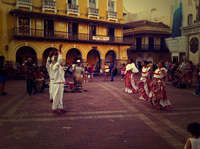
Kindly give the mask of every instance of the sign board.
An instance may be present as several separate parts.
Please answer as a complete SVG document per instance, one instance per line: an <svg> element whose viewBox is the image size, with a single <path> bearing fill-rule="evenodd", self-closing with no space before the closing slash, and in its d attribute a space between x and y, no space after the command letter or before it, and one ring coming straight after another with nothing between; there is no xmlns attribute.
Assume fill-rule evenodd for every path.
<svg viewBox="0 0 200 149"><path fill-rule="evenodd" d="M95 40L105 41L109 41L109 37L103 36L92 36L92 39Z"/></svg>

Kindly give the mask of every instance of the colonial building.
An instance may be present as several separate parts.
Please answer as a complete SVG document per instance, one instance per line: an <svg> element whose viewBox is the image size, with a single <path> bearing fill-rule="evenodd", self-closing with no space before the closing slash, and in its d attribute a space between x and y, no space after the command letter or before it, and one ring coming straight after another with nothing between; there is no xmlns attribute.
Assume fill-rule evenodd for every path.
<svg viewBox="0 0 200 149"><path fill-rule="evenodd" d="M132 40L132 47L128 49L127 53L129 58L132 58L137 62L144 60L150 61L156 63L161 60L169 60L170 58L170 54L168 49L165 43L165 38L169 37L171 33L170 27L160 22L159 23L147 21L148 20L142 20L140 21L139 21L127 23L128 26L132 26L130 27L132 28L124 30L124 39L131 40Z"/></svg>
<svg viewBox="0 0 200 149"><path fill-rule="evenodd" d="M105 61L116 61L119 63L127 60L127 48L130 47L128 42L123 39L123 29L125 26L123 23L123 0L0 0L0 20L1 18L0 27L0 55L4 57L6 61L12 62L14 64L18 63L22 64L28 57L32 57L35 62L39 65L45 64L48 53L53 49L58 49L59 44L63 43L63 57L67 64L73 63L75 59L80 58L83 62L87 62L90 64L95 64L99 69Z"/></svg>
<svg viewBox="0 0 200 149"><path fill-rule="evenodd" d="M186 37L187 45L186 49L187 53L187 58L193 62L195 64L196 64L200 63L200 52L199 48L200 40L200 0L183 0L183 20L182 35Z"/></svg>

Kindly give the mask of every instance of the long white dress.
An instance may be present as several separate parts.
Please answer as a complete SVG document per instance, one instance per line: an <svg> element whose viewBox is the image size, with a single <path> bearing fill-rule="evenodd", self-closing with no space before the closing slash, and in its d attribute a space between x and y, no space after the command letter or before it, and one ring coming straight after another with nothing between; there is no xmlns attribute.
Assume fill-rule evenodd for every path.
<svg viewBox="0 0 200 149"><path fill-rule="evenodd" d="M127 64L125 72L125 92L130 93L136 93L138 89L137 83L136 80L135 73L138 73L139 72L137 68L134 63L130 63L132 64Z"/></svg>
<svg viewBox="0 0 200 149"><path fill-rule="evenodd" d="M51 63L50 62L50 57L47 58L46 66L49 76L49 81L50 79L49 84L49 99L52 100L53 100L52 92L53 84L54 79L52 73L52 68L53 64Z"/></svg>
<svg viewBox="0 0 200 149"><path fill-rule="evenodd" d="M54 78L54 84L52 90L53 99L52 110L63 109L63 98L64 86L65 80L64 75L65 71L64 73L64 68L61 66L62 62L62 54L60 54L59 53L58 58L57 62L52 66L52 74Z"/></svg>

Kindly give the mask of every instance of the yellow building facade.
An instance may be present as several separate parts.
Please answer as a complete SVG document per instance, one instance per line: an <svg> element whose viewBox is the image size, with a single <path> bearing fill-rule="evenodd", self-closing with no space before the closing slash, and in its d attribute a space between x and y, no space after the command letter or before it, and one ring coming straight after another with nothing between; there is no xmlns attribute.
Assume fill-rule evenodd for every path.
<svg viewBox="0 0 200 149"><path fill-rule="evenodd" d="M77 59L82 59L82 61L87 63L101 66L106 62L114 61L118 64L127 60L127 50L130 46L130 42L123 40L123 28L126 27L123 23L123 0L0 0L0 17L1 21L0 26L0 56L5 57L5 60L10 62L15 65L17 63L22 64L28 57L32 57L35 63L39 65L45 64L49 51L54 49L58 49L59 44L63 43L63 58L67 64L72 64Z"/></svg>

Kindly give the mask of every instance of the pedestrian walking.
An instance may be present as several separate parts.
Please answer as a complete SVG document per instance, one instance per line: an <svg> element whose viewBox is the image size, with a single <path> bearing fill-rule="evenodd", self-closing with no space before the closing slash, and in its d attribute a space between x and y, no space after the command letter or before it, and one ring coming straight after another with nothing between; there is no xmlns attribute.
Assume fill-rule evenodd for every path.
<svg viewBox="0 0 200 149"><path fill-rule="evenodd" d="M152 97L151 101L154 106L158 109L166 109L166 110L171 108L171 103L169 99L167 98L166 89L166 85L164 80L166 76L167 78L167 71L165 67L164 69L162 62L159 62L158 65L158 67L155 71L153 76L153 80L151 84L151 89L152 87L151 91Z"/></svg>
<svg viewBox="0 0 200 149"><path fill-rule="evenodd" d="M138 73L139 72L135 65L135 62L134 64L133 59L130 59L127 65L126 64L125 79L125 92L130 93L136 93L138 89L136 78L135 73Z"/></svg>
<svg viewBox="0 0 200 149"><path fill-rule="evenodd" d="M190 136L187 140L185 145L184 149L200 149L200 124L196 122L192 122L194 123L190 123L187 128L187 130Z"/></svg>
<svg viewBox="0 0 200 149"><path fill-rule="evenodd" d="M151 97L150 92L150 88L151 78L150 80L151 67L148 67L147 64L148 64L147 61L143 61L142 64L141 77L139 83L138 87L139 85L138 93L139 91L139 99L149 101L150 97Z"/></svg>
<svg viewBox="0 0 200 149"><path fill-rule="evenodd" d="M64 113L66 112L63 107L63 97L64 89L65 79L64 75L65 75L64 67L62 65L62 53L61 51L62 47L62 43L59 47L59 51L54 53L53 60L52 72L52 76L54 76L54 80L53 82L54 84L52 90L53 101L52 108L53 113L59 114Z"/></svg>

